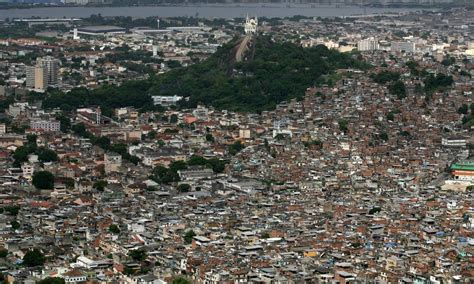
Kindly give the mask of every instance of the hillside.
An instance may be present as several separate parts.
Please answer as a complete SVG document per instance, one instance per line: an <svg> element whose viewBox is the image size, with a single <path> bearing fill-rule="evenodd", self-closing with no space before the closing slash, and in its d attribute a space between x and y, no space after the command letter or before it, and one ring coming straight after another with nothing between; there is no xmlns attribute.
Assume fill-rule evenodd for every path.
<svg viewBox="0 0 474 284"><path fill-rule="evenodd" d="M236 40L219 48L217 52L204 61L185 68L174 69L162 75L151 77L147 80L137 81L129 81L120 86L105 86L95 90L88 90L83 88L75 89L65 94L56 91L48 93L43 105L48 108L60 107L65 110L86 106L97 105L101 106L105 113L111 113L113 108L127 106L150 109L152 95L178 95L190 98L183 101L182 107L194 107L199 103L233 111L254 112L273 109L279 102L304 96L306 88L318 84L327 83L324 75L331 74L335 69L352 67L356 68L364 67L364 63L356 60L354 55L340 53L322 46L318 46L311 48L303 48L294 44L285 42L274 42L268 37L257 37L249 51L251 59L236 63L235 58L236 47L240 40Z"/></svg>
<svg viewBox="0 0 474 284"><path fill-rule="evenodd" d="M185 68L177 69L156 78L149 92L154 95L178 95L190 98L185 106L192 107L199 103L210 105L220 109L227 109L237 111L257 111L273 109L278 102L294 98L298 98L303 96L307 87L324 82L322 75L328 74L339 68L360 67L364 65L347 54L343 54L333 50L329 50L323 46L319 46L312 48L304 48L287 42L274 42L268 37L258 37L253 47L251 60L236 63L233 59L235 51L235 42L225 45L206 61Z"/></svg>

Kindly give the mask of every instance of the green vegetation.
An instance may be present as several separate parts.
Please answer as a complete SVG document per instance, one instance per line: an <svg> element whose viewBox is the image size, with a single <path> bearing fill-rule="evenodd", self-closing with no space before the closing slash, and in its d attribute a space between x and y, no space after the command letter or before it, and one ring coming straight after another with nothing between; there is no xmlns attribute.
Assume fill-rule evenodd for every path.
<svg viewBox="0 0 474 284"><path fill-rule="evenodd" d="M99 191L104 191L105 187L107 186L108 182L104 180L99 180L94 183L93 188L97 189Z"/></svg>
<svg viewBox="0 0 474 284"><path fill-rule="evenodd" d="M240 142L242 141L237 141L232 144L228 146L228 151L230 155L235 155L245 148L245 145Z"/></svg>
<svg viewBox="0 0 474 284"><path fill-rule="evenodd" d="M11 221L10 224L11 225L13 230L16 230L20 228L21 227L19 222L18 224L18 222L14 220L15 221Z"/></svg>
<svg viewBox="0 0 474 284"><path fill-rule="evenodd" d="M1 248L0 251L0 258L6 258L8 255L8 250L7 250L3 248Z"/></svg>
<svg viewBox="0 0 474 284"><path fill-rule="evenodd" d="M179 278L173 279L172 284L191 284L192 282L182 277L177 277Z"/></svg>
<svg viewBox="0 0 474 284"><path fill-rule="evenodd" d="M467 104L463 104L462 106L458 108L458 113L460 114L464 114L464 115L468 114L469 110L469 108Z"/></svg>
<svg viewBox="0 0 474 284"><path fill-rule="evenodd" d="M151 86L151 80L143 80L131 81L133 80L123 83L120 87L109 85L105 85L102 87L97 89L91 90L84 88L76 88L67 93L64 93L57 90L53 90L47 94L43 104L44 108L59 108L65 111L70 111L78 107L91 106L100 106L103 114L107 116L112 116L113 112L113 108L131 106L140 109L153 109L153 105L152 100L148 93L148 90Z"/></svg>
<svg viewBox="0 0 474 284"><path fill-rule="evenodd" d="M37 284L64 284L65 282L66 281L62 278L58 277L48 277L44 279L37 282Z"/></svg>
<svg viewBox="0 0 474 284"><path fill-rule="evenodd" d="M188 184L181 184L179 185L178 185L177 189L178 191L183 193L188 192L189 192L189 191L191 188L192 187Z"/></svg>
<svg viewBox="0 0 474 284"><path fill-rule="evenodd" d="M78 107L95 106L100 106L104 115L111 116L113 108L131 106L143 110L155 110L151 100L151 95L178 95L190 98L181 102L183 107L194 107L199 103L210 105L220 109L248 112L257 112L274 108L276 104L294 98L302 98L307 88L315 85L330 84L335 70L341 68L367 68L368 66L355 58L356 56L350 53L340 53L322 46L307 48L288 42L275 42L265 35L257 38L252 52L253 58L245 62L235 63L234 56L234 48L237 43L237 39L225 45L206 60L184 68L177 68L159 76L151 76L145 80L128 81L119 86L105 85L97 89L76 88L67 93L56 90L49 91L45 96L43 103L44 108L59 108L66 112ZM116 61L121 58L109 58ZM104 19L98 22L108 21Z"/></svg>
<svg viewBox="0 0 474 284"><path fill-rule="evenodd" d="M462 119L462 123L465 128L469 128L472 126L474 126L474 103L470 103L472 104L469 107L470 111L470 115L467 111L463 116ZM464 112L464 109L461 109L462 112Z"/></svg>
<svg viewBox="0 0 474 284"><path fill-rule="evenodd" d="M345 133L348 131L348 121L344 119L340 119L338 122L338 124L340 131L341 131Z"/></svg>
<svg viewBox="0 0 474 284"><path fill-rule="evenodd" d="M323 46L319 46L312 48L304 48L288 42L274 42L268 37L258 37L254 49L255 53L252 60L233 64L232 51L236 43L235 41L225 45L206 61L184 68L173 70L157 78L150 93L165 95L171 95L175 94L191 98L185 105L191 107L196 106L199 102L216 107L239 111L260 111L274 108L277 103L292 98L300 98L304 96L306 88L324 81L321 76L332 73L336 68L363 67L365 66L349 55L330 50Z"/></svg>
<svg viewBox="0 0 474 284"><path fill-rule="evenodd" d="M228 161L215 158L207 159L203 157L196 155L192 155L188 161L187 160L187 165L190 166L198 165L205 166L212 169L215 173L222 173L225 169L225 165L226 165Z"/></svg>
<svg viewBox="0 0 474 284"><path fill-rule="evenodd" d="M381 208L379 207L373 207L373 208L369 210L368 214L370 215L375 214L381 211Z"/></svg>
<svg viewBox="0 0 474 284"><path fill-rule="evenodd" d="M214 142L215 140L212 134L208 133L205 137L206 137L206 141L209 142Z"/></svg>
<svg viewBox="0 0 474 284"><path fill-rule="evenodd" d="M147 255L146 251L145 250L141 248L142 249L138 249L132 250L129 252L129 257L136 261L144 261L146 259Z"/></svg>
<svg viewBox="0 0 474 284"><path fill-rule="evenodd" d="M35 249L30 250L24 255L23 260L23 265L30 267L39 266L43 265L45 261L45 257L42 252L38 249L35 248Z"/></svg>
<svg viewBox="0 0 474 284"><path fill-rule="evenodd" d="M261 234L260 238L265 239L271 238L270 237L270 236L268 232L265 232Z"/></svg>
<svg viewBox="0 0 474 284"><path fill-rule="evenodd" d="M108 229L109 231L110 232L114 234L119 234L120 232L120 230L118 226L114 224L113 224L111 225L110 225Z"/></svg>
<svg viewBox="0 0 474 284"><path fill-rule="evenodd" d="M400 131L399 134L400 136L405 137L410 137L411 136L410 132L406 131Z"/></svg>
<svg viewBox="0 0 474 284"><path fill-rule="evenodd" d="M156 166L153 170L152 176L150 178L159 183L170 184L168 183L176 182L180 180L178 172L180 170L184 170L188 168L188 166L204 166L212 169L216 173L222 173L225 169L225 165L229 162L226 160L221 160L217 158L207 159L203 157L197 155L193 155L187 162L181 161L174 161L167 167L160 165Z"/></svg>
<svg viewBox="0 0 474 284"><path fill-rule="evenodd" d="M398 80L389 87L389 89L390 93L397 96L399 98L397 99L402 99L406 97L406 88L403 82L399 80Z"/></svg>
<svg viewBox="0 0 474 284"><path fill-rule="evenodd" d="M448 76L443 74L433 75L432 74L427 77L424 79L425 89L426 93L430 94L450 86L454 83L452 76Z"/></svg>
<svg viewBox="0 0 474 284"><path fill-rule="evenodd" d="M48 149L44 147L41 147L37 149L36 153L38 156L39 161L44 162L51 162L58 161L58 157L55 151Z"/></svg>
<svg viewBox="0 0 474 284"><path fill-rule="evenodd" d="M388 113L387 114L386 118L388 119L386 120L393 121L395 119L395 115L400 113L400 110L399 109L395 109L393 110Z"/></svg>
<svg viewBox="0 0 474 284"><path fill-rule="evenodd" d="M54 176L51 172L45 171L39 171L34 173L32 182L35 187L39 189L53 189L54 185Z"/></svg>
<svg viewBox="0 0 474 284"><path fill-rule="evenodd" d="M192 230L188 230L183 237L184 240L186 244L191 244L194 236L196 236L195 232Z"/></svg>
<svg viewBox="0 0 474 284"><path fill-rule="evenodd" d="M19 206L13 205L15 206L7 206L3 208L3 212L7 214L7 215L11 215L14 216L18 215L20 208L20 206Z"/></svg>
<svg viewBox="0 0 474 284"><path fill-rule="evenodd" d="M382 71L382 72L375 74L371 74L371 78L375 81L374 82L381 84L386 84L387 82L396 81L400 79L400 73L396 72L386 71Z"/></svg>

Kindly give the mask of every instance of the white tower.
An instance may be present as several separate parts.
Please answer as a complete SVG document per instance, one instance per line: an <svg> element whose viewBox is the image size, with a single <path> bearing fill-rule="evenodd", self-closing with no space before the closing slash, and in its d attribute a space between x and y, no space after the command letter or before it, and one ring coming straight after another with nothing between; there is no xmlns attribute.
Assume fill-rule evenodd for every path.
<svg viewBox="0 0 474 284"><path fill-rule="evenodd" d="M80 39L78 35L78 31L77 28L74 28L73 31L73 39L75 40L79 40Z"/></svg>
<svg viewBox="0 0 474 284"><path fill-rule="evenodd" d="M159 48L157 45L153 45L152 47L153 53L153 57L154 57L158 56L158 52Z"/></svg>
<svg viewBox="0 0 474 284"><path fill-rule="evenodd" d="M161 20L157 19L157 28L159 31L160 27L160 21Z"/></svg>

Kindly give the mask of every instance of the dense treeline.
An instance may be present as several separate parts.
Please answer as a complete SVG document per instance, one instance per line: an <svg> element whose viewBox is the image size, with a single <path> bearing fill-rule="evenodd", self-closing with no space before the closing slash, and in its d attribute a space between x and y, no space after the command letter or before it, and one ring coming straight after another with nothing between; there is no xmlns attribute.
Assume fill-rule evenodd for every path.
<svg viewBox="0 0 474 284"><path fill-rule="evenodd" d="M88 90L84 88L77 88L65 94L57 91L52 91L47 95L43 105L47 108L59 108L68 111L78 107L95 106L100 106L105 115L111 115L113 108L128 106L146 110L152 107L151 95L179 95L190 99L182 101L184 107L194 107L199 103L213 106L219 109L224 109L248 112L254 112L273 109L277 103L293 98L302 98L307 87L327 83L325 76L333 73L336 68L366 68L365 63L358 61L353 54L345 54L319 46L312 48L304 48L288 42L274 42L268 37L259 37L256 41L254 49L254 58L245 62L234 64L233 53L236 41L227 44L220 48L216 53L206 60L186 68L178 68L159 76L151 76L148 80L129 81L117 87L109 85L93 90Z"/></svg>
<svg viewBox="0 0 474 284"><path fill-rule="evenodd" d="M69 111L79 107L96 106L100 106L104 115L111 116L113 112L113 108L128 106L132 106L139 109L148 108L153 106L151 97L149 96L148 91L152 84L150 80L141 80L137 81L128 81L118 87L117 86L107 85L97 89L91 90L84 88L76 88L67 93L63 93L56 90L49 93L43 103L44 108L61 108L62 110Z"/></svg>

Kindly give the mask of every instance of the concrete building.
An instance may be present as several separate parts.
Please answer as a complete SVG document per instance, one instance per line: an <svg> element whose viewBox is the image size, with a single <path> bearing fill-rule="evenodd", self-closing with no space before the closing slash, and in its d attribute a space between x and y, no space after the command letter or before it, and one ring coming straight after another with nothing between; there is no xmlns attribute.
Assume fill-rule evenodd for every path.
<svg viewBox="0 0 474 284"><path fill-rule="evenodd" d="M58 84L59 63L59 60L54 58L50 56L45 56L47 57L39 58L37 60L37 66L42 67L45 69L47 81L47 85L49 86L53 85L53 86Z"/></svg>
<svg viewBox="0 0 474 284"><path fill-rule="evenodd" d="M60 122L55 120L34 120L30 122L30 128L36 131L55 132L59 132L60 130Z"/></svg>
<svg viewBox="0 0 474 284"><path fill-rule="evenodd" d="M357 43L357 47L358 51L372 51L377 50L379 49L379 45L377 39L373 38L368 38L360 41Z"/></svg>
<svg viewBox="0 0 474 284"><path fill-rule="evenodd" d="M109 152L104 154L104 163L105 171L106 173L117 172L122 164L122 156L118 154Z"/></svg>
<svg viewBox="0 0 474 284"><path fill-rule="evenodd" d="M26 70L26 86L31 89L33 89L36 91L43 91L47 89L48 83L47 72L46 68L38 66L28 66Z"/></svg>
<svg viewBox="0 0 474 284"><path fill-rule="evenodd" d="M416 51L416 44L413 42L404 42L398 41L396 42L392 42L391 45L391 51L394 52L403 52L412 53Z"/></svg>
<svg viewBox="0 0 474 284"><path fill-rule="evenodd" d="M152 96L153 101L154 105L158 105L167 106L176 105L177 102L183 99L181 98L183 97L174 95L175 96Z"/></svg>

